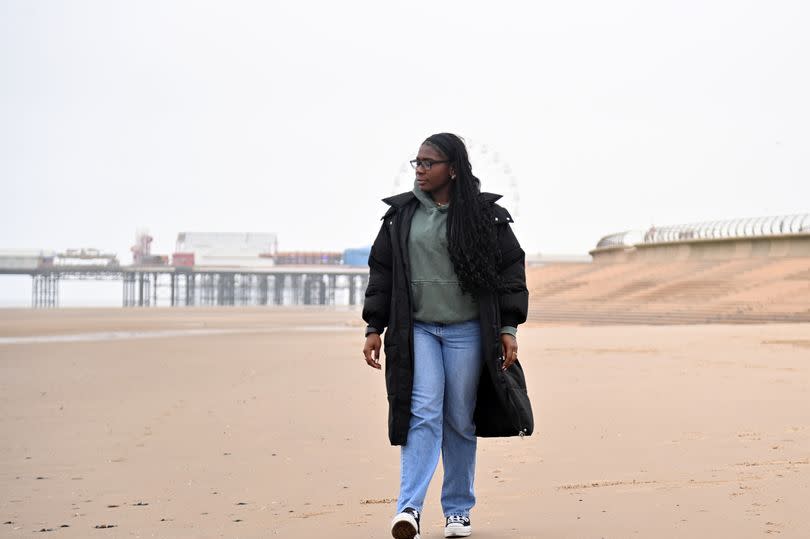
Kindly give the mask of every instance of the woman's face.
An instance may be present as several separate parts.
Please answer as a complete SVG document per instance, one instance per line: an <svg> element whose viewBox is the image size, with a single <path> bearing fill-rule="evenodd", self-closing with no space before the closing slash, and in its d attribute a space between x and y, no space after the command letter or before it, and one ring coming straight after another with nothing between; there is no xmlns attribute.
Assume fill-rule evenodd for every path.
<svg viewBox="0 0 810 539"><path fill-rule="evenodd" d="M432 146L425 143L420 146L417 156L417 160L422 161L428 161L433 163L429 169L421 165L416 167L416 179L418 187L425 192L432 193L446 188L451 180L452 168L449 163L436 163L439 161L446 161L447 157Z"/></svg>

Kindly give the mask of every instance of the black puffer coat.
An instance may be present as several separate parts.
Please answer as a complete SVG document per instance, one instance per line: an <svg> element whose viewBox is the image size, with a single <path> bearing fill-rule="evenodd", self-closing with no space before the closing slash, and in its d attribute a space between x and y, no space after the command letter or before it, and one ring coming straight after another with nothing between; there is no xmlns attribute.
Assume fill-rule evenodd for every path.
<svg viewBox="0 0 810 539"><path fill-rule="evenodd" d="M392 445L405 445L408 435L413 379L413 324L407 246L411 220L419 203L413 192L406 192L383 200L390 205L371 250L369 259L370 273L362 316L368 325L385 331L384 342L386 386L389 404L389 438ZM507 293L479 295L482 352L485 364L479 384L474 418L477 436L486 437L527 435L533 432L533 418L521 365L517 361L505 372L500 369L503 352L499 333L502 326L517 326L527 320L528 292L525 281L525 256L510 226L512 219L507 211L495 203L501 196L482 192L479 197L492 204L499 245L502 256L501 274L507 289Z"/></svg>

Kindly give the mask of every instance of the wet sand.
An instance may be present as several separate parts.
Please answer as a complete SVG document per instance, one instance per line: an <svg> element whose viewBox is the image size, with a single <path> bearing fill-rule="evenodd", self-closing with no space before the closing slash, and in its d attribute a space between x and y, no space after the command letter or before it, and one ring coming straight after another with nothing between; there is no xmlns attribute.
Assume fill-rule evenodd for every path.
<svg viewBox="0 0 810 539"><path fill-rule="evenodd" d="M279 537L384 538L397 494L398 449L387 445L385 393L382 374L365 366L361 357L362 333L358 312L305 309L69 309L52 311L0 310L0 486L0 537L82 537L241 538ZM519 342L536 416L536 435L525 439L480 439L477 486L478 504L473 513L474 538L810 537L810 324L730 326L520 327ZM443 538L439 497L440 469L429 492L423 520L423 538Z"/></svg>

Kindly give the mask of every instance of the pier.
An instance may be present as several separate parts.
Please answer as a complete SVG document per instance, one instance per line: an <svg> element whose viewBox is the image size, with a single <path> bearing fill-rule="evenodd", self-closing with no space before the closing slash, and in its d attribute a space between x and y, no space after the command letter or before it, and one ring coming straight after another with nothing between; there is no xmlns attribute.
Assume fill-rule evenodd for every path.
<svg viewBox="0 0 810 539"><path fill-rule="evenodd" d="M0 267L0 275L30 275L32 279L32 308L51 308L59 306L59 283L65 280L122 281L122 307L173 306L270 305L309 305L362 304L368 277L368 268L342 265L314 265L302 266L282 265L263 268L234 268L154 266L99 266L64 265L30 268Z"/></svg>

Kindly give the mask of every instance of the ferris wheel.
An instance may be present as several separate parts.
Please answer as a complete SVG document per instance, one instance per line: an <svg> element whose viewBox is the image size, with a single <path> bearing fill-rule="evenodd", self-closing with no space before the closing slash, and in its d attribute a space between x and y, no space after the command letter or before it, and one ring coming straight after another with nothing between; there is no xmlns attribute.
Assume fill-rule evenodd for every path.
<svg viewBox="0 0 810 539"><path fill-rule="evenodd" d="M465 137L465 142L472 166L473 174L481 180L481 190L485 192L497 193L503 196L497 203L505 208L515 217L520 216L518 185L517 179L510 166L501 153L486 144ZM392 189L392 194L398 193L412 189L415 177L413 169L408 162L404 162L395 177Z"/></svg>

